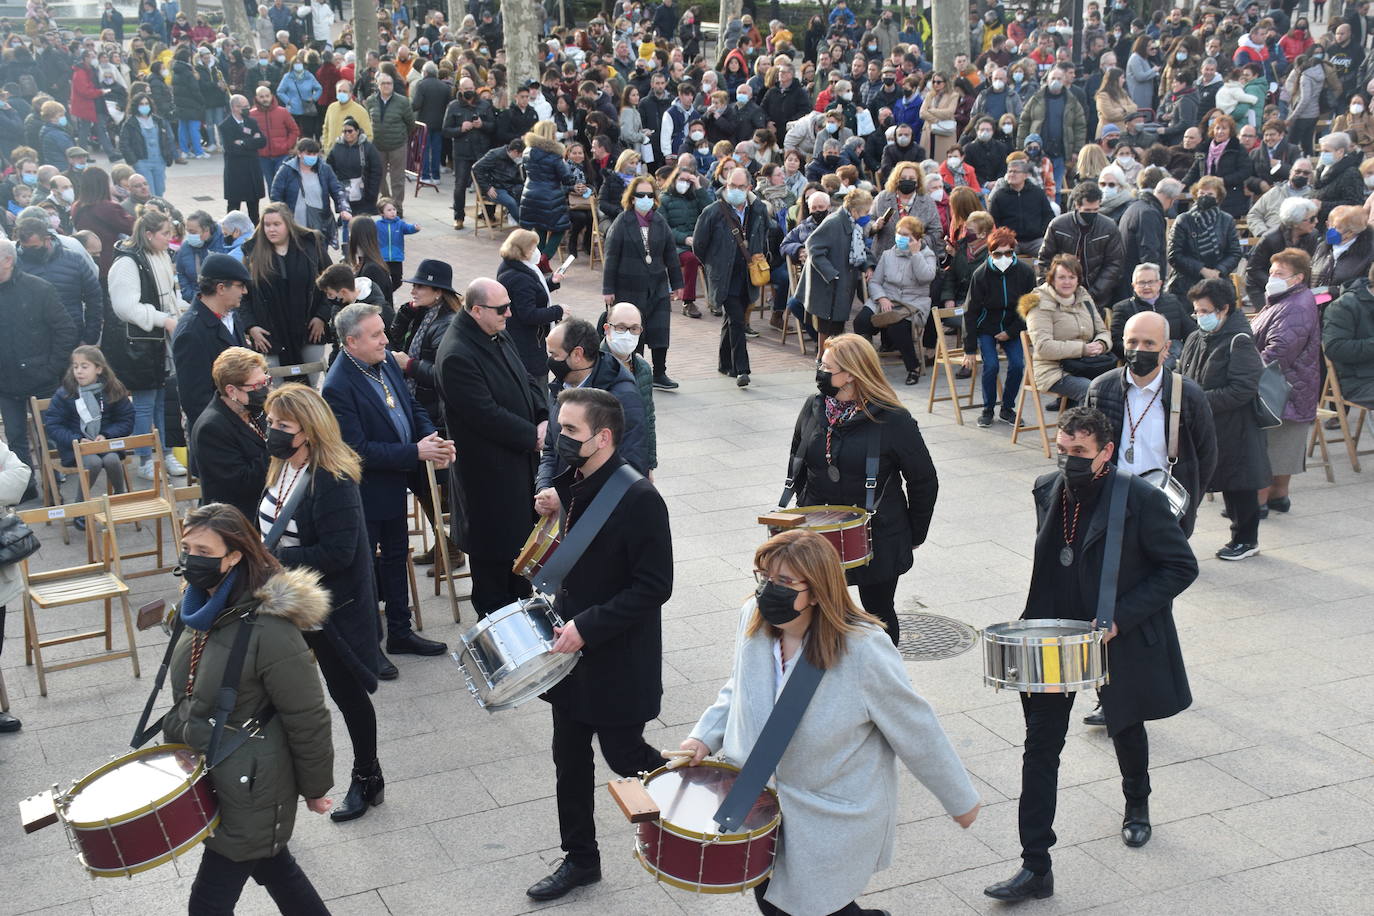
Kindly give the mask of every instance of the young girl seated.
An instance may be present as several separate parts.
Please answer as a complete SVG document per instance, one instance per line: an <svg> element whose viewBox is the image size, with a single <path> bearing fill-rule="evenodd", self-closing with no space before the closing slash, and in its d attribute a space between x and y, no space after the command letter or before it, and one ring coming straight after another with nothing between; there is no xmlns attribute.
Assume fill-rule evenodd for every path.
<svg viewBox="0 0 1374 916"><path fill-rule="evenodd" d="M115 375L98 346L81 345L73 351L69 368L60 387L55 391L43 418L48 437L58 452L64 465L71 466L75 461L74 441L100 441L125 437L133 434L135 411L127 390ZM115 494L126 492L127 486L121 462L123 452L108 452L103 455L86 455L83 464L92 487L102 469L106 472L108 493Z"/></svg>

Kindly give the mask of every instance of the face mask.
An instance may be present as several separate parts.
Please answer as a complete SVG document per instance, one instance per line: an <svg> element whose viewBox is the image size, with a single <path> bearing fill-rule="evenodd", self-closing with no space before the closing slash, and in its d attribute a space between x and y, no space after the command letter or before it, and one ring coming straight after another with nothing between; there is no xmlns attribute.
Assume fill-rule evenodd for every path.
<svg viewBox="0 0 1374 916"><path fill-rule="evenodd" d="M1039 159L1042 154L1042 150L1037 147L1027 147L1025 151L1028 157L1033 160Z"/></svg>
<svg viewBox="0 0 1374 916"><path fill-rule="evenodd" d="M1200 195L1196 202L1199 209L1203 211L1207 211L1213 209L1217 206L1217 202L1216 198L1210 195Z"/></svg>
<svg viewBox="0 0 1374 916"><path fill-rule="evenodd" d="M191 234L186 236L185 243L194 248L201 248L204 244L204 240L200 235Z"/></svg>
<svg viewBox="0 0 1374 916"><path fill-rule="evenodd" d="M1116 196L1120 193L1120 189L1116 187L1102 187L1103 200L1106 201L1114 200Z"/></svg>
<svg viewBox="0 0 1374 916"><path fill-rule="evenodd" d="M20 248L20 257L24 262L34 264L42 264L48 253L46 248L41 247L39 248Z"/></svg>
<svg viewBox="0 0 1374 916"><path fill-rule="evenodd" d="M1015 83L1021 83L1024 79L1024 72L1017 70L1012 73L1012 78Z"/></svg>
<svg viewBox="0 0 1374 916"><path fill-rule="evenodd" d="M840 389L833 384L832 378L833 374L823 369L817 369L815 375L815 380L818 391L825 397L836 397Z"/></svg>
<svg viewBox="0 0 1374 916"><path fill-rule="evenodd" d="M1185 62L1188 58L1188 54L1185 52L1177 52L1175 56L1177 61L1181 62Z"/></svg>
<svg viewBox="0 0 1374 916"><path fill-rule="evenodd" d="M1075 456L1061 453L1058 457L1058 465L1070 490L1075 492L1084 490L1096 479L1096 473L1092 466L1095 457Z"/></svg>
<svg viewBox="0 0 1374 916"><path fill-rule="evenodd" d="M1079 225L1085 229L1090 228L1095 222L1097 214L1094 212L1075 212L1075 220Z"/></svg>
<svg viewBox="0 0 1374 916"><path fill-rule="evenodd" d="M608 346L612 353L619 357L626 357L638 347L639 335L628 331L620 331L612 330L609 337Z"/></svg>
<svg viewBox="0 0 1374 916"><path fill-rule="evenodd" d="M642 198L636 197L634 200L634 208L640 213L647 213L653 209L654 203L653 198Z"/></svg>
<svg viewBox="0 0 1374 916"><path fill-rule="evenodd" d="M683 180L677 180L675 183L675 190L680 195L686 195L690 187L690 182Z"/></svg>
<svg viewBox="0 0 1374 916"><path fill-rule="evenodd" d="M1324 54L1313 54L1312 57L1313 60L1319 62L1324 60Z"/></svg>
<svg viewBox="0 0 1374 916"><path fill-rule="evenodd" d="M1118 155L1116 161L1124 166L1131 166L1135 161L1133 156L1123 155Z"/></svg>
<svg viewBox="0 0 1374 916"><path fill-rule="evenodd" d="M1049 91L1056 93L1062 90L1063 86L1062 81L1057 79L1051 79L1048 84Z"/></svg>
<svg viewBox="0 0 1374 916"><path fill-rule="evenodd" d="M882 80L884 87L892 87L895 83L895 78L890 77L886 77Z"/></svg>
<svg viewBox="0 0 1374 916"><path fill-rule="evenodd" d="M938 202L942 200L944 196L944 189L940 187L928 191L928 196L930 196L932 200Z"/></svg>
<svg viewBox="0 0 1374 916"><path fill-rule="evenodd" d="M140 116L147 117L150 115L152 110L150 105L146 104L140 104L137 109Z"/></svg>
<svg viewBox="0 0 1374 916"><path fill-rule="evenodd" d="M916 191L917 183L915 180L902 180L897 183L897 190L902 194L910 194Z"/></svg>
<svg viewBox="0 0 1374 916"><path fill-rule="evenodd" d="M1339 244L1342 239L1340 231L1333 227L1327 230L1325 237L1325 239L1330 246L1335 246Z"/></svg>
<svg viewBox="0 0 1374 916"><path fill-rule="evenodd" d="M1010 267L1014 260L1013 256L995 256L988 259L992 266L999 272L1004 272Z"/></svg>
<svg viewBox="0 0 1374 916"><path fill-rule="evenodd" d="M756 605L761 616L771 625L778 626L791 622L800 616L800 612L795 610L795 604L799 591L771 582L767 582L756 588Z"/></svg>
<svg viewBox="0 0 1374 916"><path fill-rule="evenodd" d="M695 142L699 142L704 139L704 132L700 131L693 131L690 135L691 139Z"/></svg>
<svg viewBox="0 0 1374 916"><path fill-rule="evenodd" d="M1158 352L1135 349L1125 349L1123 353L1127 367L1132 373L1138 376L1149 375L1159 365Z"/></svg>
<svg viewBox="0 0 1374 916"><path fill-rule="evenodd" d="M1374 175L1368 175L1370 176L1365 176L1364 181L1366 187L1369 188L1374 189Z"/></svg>
<svg viewBox="0 0 1374 916"><path fill-rule="evenodd" d="M1330 152L1322 152L1319 157L1319 161L1322 166L1329 166L1335 163L1335 159L1334 154Z"/></svg>
<svg viewBox="0 0 1374 916"><path fill-rule="evenodd" d="M63 202L70 204L74 202L75 194L73 189L67 188L60 191L60 196Z"/></svg>
<svg viewBox="0 0 1374 916"><path fill-rule="evenodd" d="M276 61L280 64L285 63L287 57L283 54L279 54L275 56Z"/></svg>
<svg viewBox="0 0 1374 916"><path fill-rule="evenodd" d="M845 92L841 94L841 99L847 102L852 101L853 97L853 92Z"/></svg>
<svg viewBox="0 0 1374 916"><path fill-rule="evenodd" d="M266 67L270 59L267 57L259 57L258 60L258 65L261 67Z"/></svg>
<svg viewBox="0 0 1374 916"><path fill-rule="evenodd" d="M896 138L897 145L904 148L910 145L911 141L910 137L906 135L898 135Z"/></svg>
<svg viewBox="0 0 1374 916"><path fill-rule="evenodd" d="M736 98L737 103L742 104L746 103L750 100L750 96L745 93L737 93Z"/></svg>
<svg viewBox="0 0 1374 916"><path fill-rule="evenodd" d="M67 116L63 115L58 118L56 122L57 125L63 127L67 126L69 122Z"/></svg>
<svg viewBox="0 0 1374 916"><path fill-rule="evenodd" d="M1207 333L1213 332L1220 326L1220 317L1215 313L1201 315L1196 317L1196 321L1200 329Z"/></svg>
<svg viewBox="0 0 1374 916"><path fill-rule="evenodd" d="M222 557L191 556L183 552L178 560L182 577L191 586L207 591L217 586L223 581L225 574L221 570Z"/></svg>
<svg viewBox="0 0 1374 916"><path fill-rule="evenodd" d="M951 156L947 158L947 166L952 170L958 170L963 162L959 156Z"/></svg>
<svg viewBox="0 0 1374 916"><path fill-rule="evenodd" d="M833 134L837 133L839 129L839 125L833 122L827 122L825 126L826 132Z"/></svg>
<svg viewBox="0 0 1374 916"><path fill-rule="evenodd" d="M336 94L338 100L340 104L346 104L350 98L350 94L346 92L339 92Z"/></svg>
<svg viewBox="0 0 1374 916"><path fill-rule="evenodd" d="M314 168L318 162L318 155L303 155L301 158L304 165Z"/></svg>
<svg viewBox="0 0 1374 916"><path fill-rule="evenodd" d="M298 62L299 63L294 63L292 68L294 72L298 74L303 72L304 68L303 64Z"/></svg>
<svg viewBox="0 0 1374 916"><path fill-rule="evenodd" d="M558 381L563 382L572 370L567 359L558 359L550 355L547 359L547 366L549 370Z"/></svg>
<svg viewBox="0 0 1374 916"><path fill-rule="evenodd" d="M832 171L839 165L839 157L834 155L825 155L821 157L828 169Z"/></svg>
<svg viewBox="0 0 1374 916"><path fill-rule="evenodd" d="M297 450L298 446L294 444L295 434L276 428L268 430L267 443L267 452L271 457L283 460L289 459ZM261 408L261 402L255 405L254 401L265 401L267 389L263 388L261 392L262 398L254 398L260 391L249 391L249 409L257 413Z"/></svg>
<svg viewBox="0 0 1374 916"><path fill-rule="evenodd" d="M560 433L556 446L556 452L570 468L577 469L582 467L590 457L581 455L581 449L586 443L573 439L566 434Z"/></svg>
<svg viewBox="0 0 1374 916"><path fill-rule="evenodd" d="M1306 187L1308 183L1308 176L1304 175L1294 175L1290 177L1290 186L1295 189L1301 189Z"/></svg>
<svg viewBox="0 0 1374 916"><path fill-rule="evenodd" d="M739 206L745 203L747 196L747 192L743 189L731 187L724 190L723 195L726 202L733 206Z"/></svg>
<svg viewBox="0 0 1374 916"><path fill-rule="evenodd" d="M993 131L990 128L977 131L977 135L978 139L985 142L991 139Z"/></svg>
<svg viewBox="0 0 1374 916"><path fill-rule="evenodd" d="M1004 80L996 79L992 81L992 88L994 92L1002 92L1005 88L1006 85Z"/></svg>
<svg viewBox="0 0 1374 916"><path fill-rule="evenodd" d="M26 173L22 175L22 180L24 184L32 186L37 186L38 177L36 173Z"/></svg>
<svg viewBox="0 0 1374 916"><path fill-rule="evenodd" d="M1290 287L1287 279L1272 277L1266 282L1265 289L1266 296L1271 297L1279 296L1288 291Z"/></svg>
<svg viewBox="0 0 1374 916"><path fill-rule="evenodd" d="M895 246L898 251L906 252L910 249L911 237L904 235L899 235L895 237Z"/></svg>

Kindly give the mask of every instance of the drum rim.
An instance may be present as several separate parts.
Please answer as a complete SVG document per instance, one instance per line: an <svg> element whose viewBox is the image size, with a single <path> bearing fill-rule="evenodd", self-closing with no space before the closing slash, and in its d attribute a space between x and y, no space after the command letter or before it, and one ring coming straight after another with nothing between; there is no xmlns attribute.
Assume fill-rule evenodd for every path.
<svg viewBox="0 0 1374 916"><path fill-rule="evenodd" d="M1109 673L1105 671L1099 676L1075 682L1023 682L997 678L991 675L985 674L984 679L985 686L990 686L997 690L1014 690L1018 692L1047 694L1060 693L1073 693L1103 686L1109 683Z"/></svg>
<svg viewBox="0 0 1374 916"><path fill-rule="evenodd" d="M83 853L78 853L78 859L83 867L94 877L131 877L159 866L180 856L212 835L221 822L221 813L217 809L210 823L174 849L160 854L154 858L138 864L118 869L101 869L88 864ZM104 827L103 823L96 826Z"/></svg>
<svg viewBox="0 0 1374 916"><path fill-rule="evenodd" d="M983 642L998 645L1028 645L1028 640L1041 640L1036 645L1043 646L1045 640L1052 640L1067 645L1075 645L1085 643L1100 642L1104 632L1101 628L1093 627L1092 622L1068 618L1030 618L1006 621L988 625L980 631ZM1016 634L1015 629L1028 629L1032 627L1059 627L1079 631L1051 637L1020 635ZM1012 631L997 631L996 627L1012 627Z"/></svg>
<svg viewBox="0 0 1374 916"><path fill-rule="evenodd" d="M765 786L763 790L772 796L778 810L768 823L751 831L745 831L733 833L706 833L689 830L664 819L661 812L659 817L652 822L661 829L681 838L701 842L751 841L775 832L781 821L781 806L776 790L770 786ZM703 760L697 766L728 770L737 774L741 772L739 768L723 761ZM642 776L642 783L646 788L651 781L659 776L672 771L666 764Z"/></svg>
<svg viewBox="0 0 1374 916"><path fill-rule="evenodd" d="M539 549L541 544L540 533L545 530L545 525L552 536L545 544L544 552L540 556L544 556L551 550L561 533L561 524L556 516L550 516L542 519L532 530L520 552L516 558L513 569L516 574L529 577L525 569L531 561L536 559L536 553Z"/></svg>
<svg viewBox="0 0 1374 916"><path fill-rule="evenodd" d="M860 526L868 522L870 514L860 507L849 505L819 504L818 505L802 506L781 510L781 514L797 515L812 511L833 510L853 512L858 517L845 522L811 525L806 525L806 530L818 532L822 531L843 530Z"/></svg>
<svg viewBox="0 0 1374 916"><path fill-rule="evenodd" d="M130 812L98 821L72 821L63 816L63 821L74 829L90 830L123 823L140 818L163 807L168 803L184 794L187 788L193 786L206 771L204 757L187 744L174 743L157 745L136 750L113 759L80 779L63 795L63 803L60 810L64 810L80 791L99 777L139 758L170 750L174 753L182 749L196 753L197 765L194 771L187 775L185 783L177 789Z"/></svg>
<svg viewBox="0 0 1374 916"><path fill-rule="evenodd" d="M474 694L480 705L490 713L515 708L541 695L564 678L581 657L581 652L566 655L568 662L560 661L559 667L550 669L529 693L519 698L495 703L482 698L478 687L479 694ZM556 671L558 676L549 681L549 677ZM463 654L470 656L469 649L465 647ZM567 669L560 670L565 664ZM503 671L508 666L503 666Z"/></svg>
<svg viewBox="0 0 1374 916"><path fill-rule="evenodd" d="M757 878L725 885L688 882L676 877L649 863L637 844L634 855L644 869L658 881L682 890L698 893L715 894L738 893L755 887L771 877L774 866L771 861L765 872Z"/></svg>
<svg viewBox="0 0 1374 916"><path fill-rule="evenodd" d="M527 598L520 598L484 617L460 634L460 638L465 648L471 646L475 640L475 634L487 632L500 623L504 622L508 615L498 617L502 612L515 605L519 605L519 610L523 612L529 604L535 601L541 601L549 608L556 625L561 625L565 622L554 608L554 601L541 593L537 592Z"/></svg>

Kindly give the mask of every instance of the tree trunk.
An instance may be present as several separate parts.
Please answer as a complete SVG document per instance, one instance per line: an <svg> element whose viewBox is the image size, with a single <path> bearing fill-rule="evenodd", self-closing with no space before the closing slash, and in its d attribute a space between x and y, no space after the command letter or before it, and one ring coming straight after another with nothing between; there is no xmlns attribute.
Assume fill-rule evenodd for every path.
<svg viewBox="0 0 1374 916"><path fill-rule="evenodd" d="M257 43L256 35L251 28L244 3L240 0L223 0L223 13L225 25L230 35L234 37L242 46L251 46L256 47Z"/></svg>
<svg viewBox="0 0 1374 916"><path fill-rule="evenodd" d="M502 0L501 11L504 29L504 47L506 51L508 70L507 83L512 100L516 87L540 78L540 64L542 57L538 50L538 42L542 30L543 10L538 0Z"/></svg>
<svg viewBox="0 0 1374 916"><path fill-rule="evenodd" d="M379 36L376 4L355 0L354 5L353 30L356 61L356 74L361 74L366 68L367 52L379 50Z"/></svg>
<svg viewBox="0 0 1374 916"><path fill-rule="evenodd" d="M969 27L969 0L934 0L932 8L932 61L936 69L951 75L955 55L968 54L970 50Z"/></svg>
<svg viewBox="0 0 1374 916"><path fill-rule="evenodd" d="M723 66L724 57L732 49L725 46L724 39L727 23L733 19L738 19L742 18L743 0L721 0L718 28L715 59L718 66Z"/></svg>
<svg viewBox="0 0 1374 916"><path fill-rule="evenodd" d="M181 0L179 7L180 11L186 14L188 23L194 26L198 10L197 0ZM225 0L226 3L232 0ZM169 26L173 23L169 21Z"/></svg>

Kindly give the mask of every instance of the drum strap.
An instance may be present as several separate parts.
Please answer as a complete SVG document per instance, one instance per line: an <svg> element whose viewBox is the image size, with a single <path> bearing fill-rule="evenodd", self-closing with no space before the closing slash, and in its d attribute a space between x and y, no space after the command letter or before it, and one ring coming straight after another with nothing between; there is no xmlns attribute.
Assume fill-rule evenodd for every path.
<svg viewBox="0 0 1374 916"><path fill-rule="evenodd" d="M1181 409L1184 394L1182 375L1174 371L1172 378L1173 397L1170 406L1170 412L1167 433L1168 439L1166 448L1170 477L1174 466L1178 459Z"/></svg>
<svg viewBox="0 0 1374 916"><path fill-rule="evenodd" d="M130 744L131 748L137 750L161 730L165 716L160 717L151 727L147 725L156 699L162 688L169 669L172 655L179 638L185 627L181 615L175 614L169 641L165 651L150 694L146 702Z"/></svg>
<svg viewBox="0 0 1374 916"><path fill-rule="evenodd" d="M737 831L754 805L787 748L825 672L811 664L802 650L796 654L793 670L733 786L713 817L715 821L726 833Z"/></svg>
<svg viewBox="0 0 1374 916"><path fill-rule="evenodd" d="M804 466L804 457L817 425L816 411L814 409L808 417L800 437L797 451L790 460L789 475L785 480L783 490L778 502L778 508L785 508L792 499L795 493L797 479ZM865 511L871 515L874 511L877 500L877 478L879 466L879 451L881 436L876 423L872 423L867 431L866 442L865 473Z"/></svg>
<svg viewBox="0 0 1374 916"><path fill-rule="evenodd" d="M563 535L557 549L531 581L543 594L556 596L563 580L576 564L631 486L642 477L626 463L615 470L602 486L586 510L577 520L577 524L570 529L565 520L563 527Z"/></svg>
<svg viewBox="0 0 1374 916"><path fill-rule="evenodd" d="M794 496L797 479L804 467L804 457L817 426L818 407L813 403L800 435L796 453L790 458L789 472L784 484L784 488L778 502L778 509L786 508Z"/></svg>
<svg viewBox="0 0 1374 916"><path fill-rule="evenodd" d="M1115 470L1111 476L1112 487L1104 546L1104 555L1096 615L1097 626L1103 629L1110 629L1114 619L1118 578L1121 560L1127 492L1129 488L1131 474Z"/></svg>

